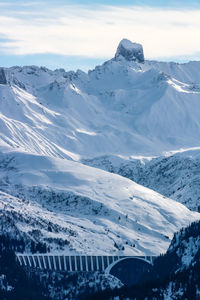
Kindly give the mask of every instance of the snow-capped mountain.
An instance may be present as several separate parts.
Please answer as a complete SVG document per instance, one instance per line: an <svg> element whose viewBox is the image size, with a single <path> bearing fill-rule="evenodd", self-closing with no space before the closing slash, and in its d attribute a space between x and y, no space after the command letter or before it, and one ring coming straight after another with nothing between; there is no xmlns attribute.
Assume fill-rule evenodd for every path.
<svg viewBox="0 0 200 300"><path fill-rule="evenodd" d="M122 40L114 58L95 68L87 74L79 70L75 72L66 72L62 70L51 71L45 68L31 67L15 67L1 70L1 78L0 101L0 124L1 144L22 149L32 153L71 158L76 161L81 157L92 157L104 154L136 155L151 155L160 154L164 151L176 150L181 147L190 147L199 146L200 126L199 120L200 108L200 87L199 83L200 73L199 62L186 64L162 63L143 60L143 51L141 45Z"/></svg>
<svg viewBox="0 0 200 300"><path fill-rule="evenodd" d="M53 251L62 250L90 254L96 253L103 254L120 253L124 255L156 255L166 250L174 232L193 221L200 218L199 214L191 211L181 204L142 186L147 186L169 197L174 196L167 187L165 178L161 175L159 185L156 170L163 170L163 152L189 147L199 147L200 126L199 119L200 107L199 62L185 64L165 63L145 61L142 46L127 40L122 40L113 59L94 69L87 74L79 70L75 72L66 72L62 69L53 71L33 66L5 68L0 68L0 165L1 231L8 230L11 236L23 236L29 251L31 240L45 242ZM171 189L180 186L180 173L177 173L176 182L171 184ZM149 156L145 159L133 160L134 155ZM184 204L190 195L185 198L185 190L181 200ZM109 157L107 166L101 158ZM180 200L176 190L174 200ZM172 169L170 158L168 168ZM177 170L180 163L177 158ZM132 174L128 177L127 170Z"/></svg>

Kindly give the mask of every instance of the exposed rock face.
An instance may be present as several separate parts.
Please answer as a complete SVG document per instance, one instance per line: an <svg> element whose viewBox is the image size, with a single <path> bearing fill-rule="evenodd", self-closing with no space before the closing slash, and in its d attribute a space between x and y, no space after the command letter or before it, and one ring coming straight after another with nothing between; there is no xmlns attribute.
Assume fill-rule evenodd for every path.
<svg viewBox="0 0 200 300"><path fill-rule="evenodd" d="M117 51L115 55L115 59L118 60L123 57L128 61L136 61L143 64L144 60L143 48L141 44L133 43L127 39L123 39L119 44Z"/></svg>
<svg viewBox="0 0 200 300"><path fill-rule="evenodd" d="M0 68L0 84L7 84L7 82L4 70L3 68Z"/></svg>

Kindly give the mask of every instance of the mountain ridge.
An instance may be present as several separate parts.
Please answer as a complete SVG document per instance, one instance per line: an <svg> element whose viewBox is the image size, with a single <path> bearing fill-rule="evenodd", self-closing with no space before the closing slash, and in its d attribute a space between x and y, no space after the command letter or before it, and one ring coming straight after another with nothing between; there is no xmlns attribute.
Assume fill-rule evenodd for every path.
<svg viewBox="0 0 200 300"><path fill-rule="evenodd" d="M1 85L1 99L7 99L7 103L2 100L1 111L5 111L1 116L1 125L6 131L1 133L2 140L8 145L12 144L12 147L21 147L26 151L33 151L34 153L45 154L44 148L48 149L48 155L68 157L77 160L79 156L92 157L103 154L140 155L160 155L164 152L186 147L199 147L199 135L200 131L199 116L200 107L199 102L200 86L198 82L199 74L199 63L177 64L145 61L141 63L124 59L117 62L114 58L91 71L87 74L79 70L75 72L66 72L62 70L51 71L42 67L15 67L3 70L6 75L7 85ZM4 108L13 102L11 109L16 106L16 114ZM26 145L27 139L32 147ZM16 139L13 134L22 137ZM187 79L192 78L191 73L193 73L193 81ZM43 141L43 147L39 141ZM30 132L23 136L25 132ZM91 146L87 147L88 142Z"/></svg>

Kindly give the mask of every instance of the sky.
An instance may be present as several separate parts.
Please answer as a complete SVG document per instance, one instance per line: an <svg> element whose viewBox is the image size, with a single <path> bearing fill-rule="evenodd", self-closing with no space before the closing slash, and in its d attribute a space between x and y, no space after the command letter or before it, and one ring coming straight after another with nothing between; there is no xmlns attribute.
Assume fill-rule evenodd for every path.
<svg viewBox="0 0 200 300"><path fill-rule="evenodd" d="M113 57L121 39L125 38L143 45L145 57L147 59L169 61L186 62L190 60L200 60L200 0L109 0L105 1L93 0L25 0L0 0L0 66L27 65L34 65L45 66L51 69L62 68L69 70L81 69L86 71Z"/></svg>

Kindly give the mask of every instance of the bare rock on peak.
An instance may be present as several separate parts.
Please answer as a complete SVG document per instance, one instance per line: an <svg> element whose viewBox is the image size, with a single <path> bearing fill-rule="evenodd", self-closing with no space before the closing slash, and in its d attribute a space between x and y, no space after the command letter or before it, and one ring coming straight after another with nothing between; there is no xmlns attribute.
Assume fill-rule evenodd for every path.
<svg viewBox="0 0 200 300"><path fill-rule="evenodd" d="M119 44L117 51L115 55L115 60L119 60L123 57L124 58L128 61L135 61L141 63L145 62L144 61L144 57L142 44L134 43L127 39L123 39Z"/></svg>

